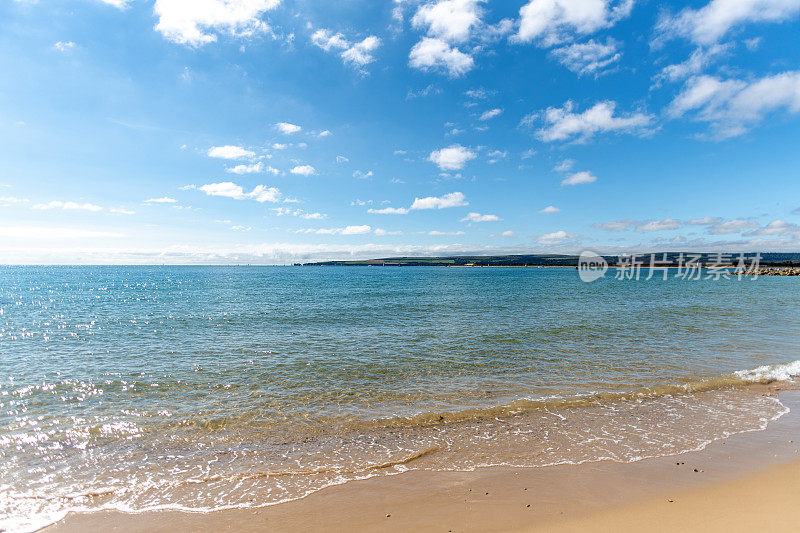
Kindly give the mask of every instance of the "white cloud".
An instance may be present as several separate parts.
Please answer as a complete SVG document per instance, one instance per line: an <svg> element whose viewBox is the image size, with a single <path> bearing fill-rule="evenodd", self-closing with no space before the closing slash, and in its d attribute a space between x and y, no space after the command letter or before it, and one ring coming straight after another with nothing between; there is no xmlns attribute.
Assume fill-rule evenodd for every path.
<svg viewBox="0 0 800 533"><path fill-rule="evenodd" d="M537 239L538 244L548 245L557 244L567 240L573 239L577 235L570 234L563 230L558 231L541 235Z"/></svg>
<svg viewBox="0 0 800 533"><path fill-rule="evenodd" d="M467 162L476 158L477 154L470 149L457 144L448 147L433 151L429 156L429 161L434 162L441 170L460 170Z"/></svg>
<svg viewBox="0 0 800 533"><path fill-rule="evenodd" d="M682 37L689 39L698 44L712 44L716 42L736 27L755 22L782 22L796 16L800 9L800 0L712 0L700 9L685 8L676 15L662 17L656 28L661 38Z"/></svg>
<svg viewBox="0 0 800 533"><path fill-rule="evenodd" d="M372 208L368 209L368 213L377 214L392 214L403 215L408 213L410 209L399 207L401 208L389 207L377 209Z"/></svg>
<svg viewBox="0 0 800 533"><path fill-rule="evenodd" d="M292 174L306 176L306 177L312 175L316 173L316 171L314 167L310 165L300 165L293 167L290 171Z"/></svg>
<svg viewBox="0 0 800 533"><path fill-rule="evenodd" d="M229 145L217 146L208 150L207 154L209 157L226 159L230 160L237 159L254 157L255 153L252 151L239 146Z"/></svg>
<svg viewBox="0 0 800 533"><path fill-rule="evenodd" d="M341 33L333 33L327 29L319 29L312 34L311 39L314 44L327 52L332 51L338 51L341 58L344 63L357 67L362 67L374 61L375 59L373 53L381 46L381 39L373 35L369 36L358 42L352 43Z"/></svg>
<svg viewBox="0 0 800 533"><path fill-rule="evenodd" d="M469 205L463 193L459 192L452 192L439 197L434 197L416 198L409 209L413 210L440 209L463 206Z"/></svg>
<svg viewBox="0 0 800 533"><path fill-rule="evenodd" d="M101 2L114 7L121 9L127 8L131 0L98 0L101 1Z"/></svg>
<svg viewBox="0 0 800 533"><path fill-rule="evenodd" d="M487 163L493 164L507 157L508 153L507 151L493 150L487 154L488 159Z"/></svg>
<svg viewBox="0 0 800 533"><path fill-rule="evenodd" d="M191 46L198 46L217 41L218 34L225 33L234 37L247 37L269 31L269 27L261 18L265 12L279 6L280 0L155 0L154 13L158 19L155 29L170 41Z"/></svg>
<svg viewBox="0 0 800 533"><path fill-rule="evenodd" d="M778 219L776 219L761 228L751 231L745 233L746 236L765 236L780 235L800 237L800 226Z"/></svg>
<svg viewBox="0 0 800 533"><path fill-rule="evenodd" d="M618 221L613 221L598 223L593 224L594 227L608 231L626 231L636 223L631 220L616 220Z"/></svg>
<svg viewBox="0 0 800 533"><path fill-rule="evenodd" d="M331 134L333 133L328 130L323 130L317 134L317 136L322 138L327 137L333 135Z"/></svg>
<svg viewBox="0 0 800 533"><path fill-rule="evenodd" d="M336 163L342 163L349 162L349 159L346 157L341 155L337 155L335 161L336 159Z"/></svg>
<svg viewBox="0 0 800 533"><path fill-rule="evenodd" d="M769 114L781 110L791 113L800 112L800 70L781 73L747 82L733 79L724 80L711 76L698 76L688 80L682 91L669 106L668 113L674 118L682 116L688 112L695 112L693 119L709 123L714 139L725 139L743 134L752 126L761 121Z"/></svg>
<svg viewBox="0 0 800 533"><path fill-rule="evenodd" d="M443 71L453 77L458 77L462 76L474 68L474 61L471 56L451 46L443 40L427 37L423 37L412 49L409 55L409 66L422 70Z"/></svg>
<svg viewBox="0 0 800 533"><path fill-rule="evenodd" d="M572 169L575 164L575 160L569 159L565 159L558 164L554 169L559 172L566 172Z"/></svg>
<svg viewBox="0 0 800 533"><path fill-rule="evenodd" d="M372 178L374 174L371 170L366 172L360 171L361 170L357 170L353 173L353 177L359 179L367 179Z"/></svg>
<svg viewBox="0 0 800 533"><path fill-rule="evenodd" d="M108 210L112 213L127 215L132 215L136 213L132 210L128 210L123 208L111 208Z"/></svg>
<svg viewBox="0 0 800 533"><path fill-rule="evenodd" d="M633 5L633 0L532 0L520 9L519 28L513 40L524 43L536 41L543 46L550 46L573 39L577 35L587 35L612 26L621 19L628 16Z"/></svg>
<svg viewBox="0 0 800 533"><path fill-rule="evenodd" d="M574 185L590 183L594 182L598 179L588 171L582 171L580 172L572 173L564 178L561 182L562 185Z"/></svg>
<svg viewBox="0 0 800 533"><path fill-rule="evenodd" d="M227 172L240 175L254 173L262 173L267 172L276 175L280 174L279 170L273 167L263 164L263 162L259 162L252 164L241 164L226 169Z"/></svg>
<svg viewBox="0 0 800 533"><path fill-rule="evenodd" d="M456 231L446 232L437 230L433 230L428 232L428 235L435 236L452 236L463 235L466 233L463 231Z"/></svg>
<svg viewBox="0 0 800 533"><path fill-rule="evenodd" d="M236 225L234 225L229 228L232 230L237 231L241 231L245 232L249 231L253 228L249 226Z"/></svg>
<svg viewBox="0 0 800 533"><path fill-rule="evenodd" d="M709 232L714 235L719 235L737 233L747 229L758 227L758 223L752 220L740 218L716 223L709 228Z"/></svg>
<svg viewBox="0 0 800 533"><path fill-rule="evenodd" d="M275 124L276 128L283 133L288 135L296 133L302 130L301 126L290 123L284 122L280 122Z"/></svg>
<svg viewBox="0 0 800 533"><path fill-rule="evenodd" d="M537 137L546 142L574 140L578 142L583 142L587 141L597 134L609 132L618 133L645 133L647 127L651 124L653 117L642 113L632 113L622 116L614 116L616 103L612 101L599 102L582 113L573 113L574 105L572 101L567 101L562 108L549 107L542 113L535 113L527 116L522 120L522 125L532 125L540 119L546 124L536 132Z"/></svg>
<svg viewBox="0 0 800 533"><path fill-rule="evenodd" d="M344 228L341 232L341 234L346 235L352 235L365 234L371 232L371 226L367 225L359 225L357 226L348 226Z"/></svg>
<svg viewBox="0 0 800 533"><path fill-rule="evenodd" d="M276 150L283 150L287 148L288 146L287 144L283 143L273 143L272 148Z"/></svg>
<svg viewBox="0 0 800 533"><path fill-rule="evenodd" d="M481 20L482 12L480 6L481 0L443 0L438 2L425 4L420 7L412 19L412 25L417 28L425 29L428 35L448 42L465 42L470 39L471 33L482 24Z"/></svg>
<svg viewBox="0 0 800 533"><path fill-rule="evenodd" d="M396 235L402 235L403 233L404 232L398 230L396 231L389 231L384 229L378 228L376 228L373 233L377 236Z"/></svg>
<svg viewBox="0 0 800 533"><path fill-rule="evenodd" d="M729 43L727 44L717 44L707 47L701 47L692 52L689 58L683 62L666 66L661 71L655 78L657 84L664 80L674 82L699 74L710 65L718 58L726 54L732 49L733 45Z"/></svg>
<svg viewBox="0 0 800 533"><path fill-rule="evenodd" d="M53 44L53 48L60 52L65 52L70 50L76 46L74 42L70 41L59 41Z"/></svg>
<svg viewBox="0 0 800 533"><path fill-rule="evenodd" d="M544 208L539 211L540 214L552 214L557 213L561 211L560 209L556 207L551 205Z"/></svg>
<svg viewBox="0 0 800 533"><path fill-rule="evenodd" d="M474 212L470 212L468 215L460 220L462 222L483 222L500 221L501 219L497 215L487 214L481 214Z"/></svg>
<svg viewBox="0 0 800 533"><path fill-rule="evenodd" d="M678 220L671 218L667 218L662 220L654 220L645 222L640 224L635 227L635 231L640 232L663 231L677 229L681 227L682 223Z"/></svg>
<svg viewBox="0 0 800 533"><path fill-rule="evenodd" d="M341 56L345 63L351 64L355 66L360 67L367 65L375 60L373 52L379 48L381 41L377 36L369 36L359 42L357 42L347 49L342 52Z"/></svg>
<svg viewBox="0 0 800 533"><path fill-rule="evenodd" d="M177 200L164 196L166 197L155 198L151 198L147 200L145 200L145 203L151 204L156 203L171 203L169 204L177 203Z"/></svg>
<svg viewBox="0 0 800 533"><path fill-rule="evenodd" d="M598 75L619 61L622 55L618 51L617 43L612 39L608 39L605 44L591 40L585 43L573 44L555 49L551 53L563 66L581 76L586 75Z"/></svg>
<svg viewBox="0 0 800 533"><path fill-rule="evenodd" d="M503 109L498 108L493 108L495 109L488 110L484 112L480 115L479 120L484 121L494 118L503 113Z"/></svg>
<svg viewBox="0 0 800 533"><path fill-rule="evenodd" d="M46 203L39 203L32 206L32 209L39 210L49 210L53 209L72 210L79 210L95 212L103 210L103 208L95 204L87 203L80 204L72 201L53 201Z"/></svg>
<svg viewBox="0 0 800 533"><path fill-rule="evenodd" d="M0 204L6 204L25 203L29 201L27 198L21 198L10 196L0 196Z"/></svg>
<svg viewBox="0 0 800 533"><path fill-rule="evenodd" d="M514 237L518 235L513 231L509 230L508 230L504 231L501 234L502 237Z"/></svg>
<svg viewBox="0 0 800 533"><path fill-rule="evenodd" d="M405 99L409 100L417 98L421 98L433 95L440 94L442 91L442 89L433 84L430 84L425 87L419 90L415 90L409 89Z"/></svg>
<svg viewBox="0 0 800 533"><path fill-rule="evenodd" d="M327 215L322 213L316 212L311 213L300 209L294 209L278 207L270 209L278 216L293 216L308 220L323 220L327 218Z"/></svg>
<svg viewBox="0 0 800 533"><path fill-rule="evenodd" d="M283 197L279 190L273 187L269 188L263 185L256 185L251 192L245 193L242 187L231 182L220 182L203 185L198 188L201 191L210 196L219 196L226 197L238 200L251 199L261 203L268 202L275 203L281 201Z"/></svg>

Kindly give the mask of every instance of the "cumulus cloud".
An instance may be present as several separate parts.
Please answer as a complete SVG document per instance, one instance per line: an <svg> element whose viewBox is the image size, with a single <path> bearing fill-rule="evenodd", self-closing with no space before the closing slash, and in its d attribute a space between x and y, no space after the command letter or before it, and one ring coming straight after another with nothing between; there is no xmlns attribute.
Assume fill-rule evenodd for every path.
<svg viewBox="0 0 800 533"><path fill-rule="evenodd" d="M53 48L60 52L66 52L70 50L76 46L75 42L69 41L59 41L53 44Z"/></svg>
<svg viewBox="0 0 800 533"><path fill-rule="evenodd" d="M552 214L557 213L561 211L560 209L554 206L551 205L544 208L539 211L540 214Z"/></svg>
<svg viewBox="0 0 800 533"><path fill-rule="evenodd" d="M656 86L663 81L675 82L699 74L716 60L729 52L733 48L732 44L716 44L706 47L699 47L683 62L666 66L661 71L655 78Z"/></svg>
<svg viewBox="0 0 800 533"><path fill-rule="evenodd" d="M54 209L69 210L79 210L95 212L103 210L103 208L97 205L89 203L78 203L70 201L53 201L46 203L39 203L32 206L32 209L39 210L50 210Z"/></svg>
<svg viewBox="0 0 800 533"><path fill-rule="evenodd" d="M442 40L428 37L423 37L412 49L409 56L409 65L420 70L445 72L452 77L458 77L462 76L474 68L474 59L469 55L461 51Z"/></svg>
<svg viewBox="0 0 800 533"><path fill-rule="evenodd" d="M316 173L316 171L314 167L310 165L300 165L293 167L290 171L292 174L306 176L306 177L312 175Z"/></svg>
<svg viewBox="0 0 800 533"><path fill-rule="evenodd" d="M561 184L564 185L576 185L590 183L594 182L598 179L591 172L587 171L582 171L580 172L572 173L562 179Z"/></svg>
<svg viewBox="0 0 800 533"><path fill-rule="evenodd" d="M476 158L477 154L470 149L457 144L448 147L433 151L429 156L429 161L434 162L441 170L461 170L467 162Z"/></svg>
<svg viewBox="0 0 800 533"><path fill-rule="evenodd" d="M353 177L357 179L369 179L373 177L373 171L369 171L365 172L359 170L355 170L353 174Z"/></svg>
<svg viewBox="0 0 800 533"><path fill-rule="evenodd" d="M514 237L517 235L514 231L508 230L504 231L501 234L502 237Z"/></svg>
<svg viewBox="0 0 800 533"><path fill-rule="evenodd" d="M268 202L275 203L282 200L283 196L277 188L260 185L255 186L250 192L245 193L242 187L232 182L220 182L203 185L197 188L201 191L210 196L220 196L238 200L251 199L261 203Z"/></svg>
<svg viewBox="0 0 800 533"><path fill-rule="evenodd" d="M503 113L503 109L498 108L494 108L484 112L480 115L479 120L484 121L489 120L498 116Z"/></svg>
<svg viewBox="0 0 800 533"><path fill-rule="evenodd" d="M608 231L626 231L633 226L635 222L631 220L615 220L617 221L612 221L592 224L594 227Z"/></svg>
<svg viewBox="0 0 800 533"><path fill-rule="evenodd" d="M6 204L27 203L29 200L26 198L22 198L11 196L0 196L0 204Z"/></svg>
<svg viewBox="0 0 800 533"><path fill-rule="evenodd" d="M594 227L608 231L624 231L633 230L639 232L667 231L677 229L687 225L694 226L706 226L709 233L713 235L721 235L739 233L747 229L759 228L759 224L751 219L739 218L727 220L717 217L710 217L706 217L684 221L672 218L667 218L659 220L652 220L638 221L627 219L592 224Z"/></svg>
<svg viewBox="0 0 800 533"><path fill-rule="evenodd" d="M429 36L449 42L460 43L469 40L473 31L481 25L482 10L480 6L481 0L443 0L443 1L428 3L421 6L412 19L412 25L417 28L426 30Z"/></svg>
<svg viewBox="0 0 800 533"><path fill-rule="evenodd" d="M800 237L800 226L779 219L775 219L763 227L745 233L746 236L770 236L774 235L793 236Z"/></svg>
<svg viewBox="0 0 800 533"><path fill-rule="evenodd" d="M172 204L177 203L177 200L170 197L164 197L156 198L152 198L145 200L145 203L152 204L156 204L165 203Z"/></svg>
<svg viewBox="0 0 800 533"><path fill-rule="evenodd" d="M242 164L232 167L226 168L227 172L240 175L254 173L271 173L275 175L281 174L279 170L271 166L262 164L264 162L259 162L252 164Z"/></svg>
<svg viewBox="0 0 800 533"><path fill-rule="evenodd" d="M710 226L709 233L715 235L719 235L737 233L747 229L758 227L758 223L752 220L740 218L726 221L719 221Z"/></svg>
<svg viewBox="0 0 800 533"><path fill-rule="evenodd" d="M428 232L428 235L435 236L452 236L463 235L466 233L463 231L451 231L449 232L436 230L432 230Z"/></svg>
<svg viewBox="0 0 800 533"><path fill-rule="evenodd" d="M310 233L324 235L358 235L370 233L372 230L371 226L367 225L353 225L342 228L330 228L310 229L298 230L297 233Z"/></svg>
<svg viewBox="0 0 800 533"><path fill-rule="evenodd" d="M439 197L432 197L416 198L409 209L413 210L440 209L463 206L469 205L464 194L460 192L452 192Z"/></svg>
<svg viewBox="0 0 800 533"><path fill-rule="evenodd" d="M327 218L327 214L316 212L310 212L300 209L296 209L277 207L270 210L277 216L293 216L308 220L323 220Z"/></svg>
<svg viewBox="0 0 800 533"><path fill-rule="evenodd" d="M577 43L555 49L550 54L555 58L565 67L580 76L586 75L597 76L601 74L617 63L622 56L618 49L618 44L612 39L607 39L605 44L591 40L585 43Z"/></svg>
<svg viewBox="0 0 800 533"><path fill-rule="evenodd" d="M377 214L390 214L403 215L409 213L409 209L400 207L399 208L391 207L386 207L378 209L370 208L368 209L368 213Z"/></svg>
<svg viewBox="0 0 800 533"><path fill-rule="evenodd" d="M537 239L538 244L547 245L558 244L568 240L574 239L577 236L567 232L563 230L559 230L554 232L541 235Z"/></svg>
<svg viewBox="0 0 800 533"><path fill-rule="evenodd" d="M678 220L671 218L667 218L662 220L654 220L645 222L636 226L634 231L642 232L661 231L677 229L681 227L682 223Z"/></svg>
<svg viewBox="0 0 800 533"><path fill-rule="evenodd" d="M284 122L280 122L275 124L276 128L283 133L288 135L296 133L302 130L301 126L290 123Z"/></svg>
<svg viewBox="0 0 800 533"><path fill-rule="evenodd" d="M652 123L653 116L641 113L631 113L623 115L615 115L616 103L612 101L599 102L583 112L574 112L575 106L572 101L567 101L562 108L549 107L544 112L530 114L523 119L522 125L531 126L541 121L545 125L536 132L537 137L546 142L573 140L577 142L586 142L596 135L603 133L647 133L647 127Z"/></svg>
<svg viewBox="0 0 800 533"><path fill-rule="evenodd" d="M664 15L655 28L660 39L679 37L686 38L696 43L706 45L715 43L733 29L749 23L762 22L782 22L796 16L800 10L800 0L713 0L699 9L686 8L674 15Z"/></svg>
<svg viewBox="0 0 800 533"><path fill-rule="evenodd" d="M155 29L170 41L195 47L217 41L219 34L226 34L235 37L248 37L269 31L269 26L262 19L263 14L279 5L280 0L155 0L154 13L158 19Z"/></svg>
<svg viewBox="0 0 800 533"><path fill-rule="evenodd" d="M761 121L769 114L783 110L789 113L800 113L800 70L786 72L750 81L731 79L724 80L713 76L706 75L694 77L687 81L682 91L670 104L668 114L675 119L691 112L695 120L708 123L711 129L711 137L718 139L724 139L744 134L751 127Z"/></svg>
<svg viewBox="0 0 800 533"><path fill-rule="evenodd" d="M501 219L497 215L487 214L480 214L476 212L471 212L466 216L459 221L464 222L483 222L500 221Z"/></svg>
<svg viewBox="0 0 800 533"><path fill-rule="evenodd" d="M131 0L99 0L103 3L121 9L127 8Z"/></svg>
<svg viewBox="0 0 800 533"><path fill-rule="evenodd" d="M633 4L633 0L531 0L521 8L519 13L518 30L513 40L522 43L535 42L542 46L550 46L572 40L578 35L587 35L611 26L629 15Z"/></svg>
<svg viewBox="0 0 800 533"><path fill-rule="evenodd" d="M381 45L381 39L373 35L369 36L358 42L351 42L341 33L334 33L327 29L319 29L313 33L311 37L312 43L327 52L333 51L338 52L343 62L352 66L360 68L365 66L375 60L374 53Z"/></svg>
<svg viewBox="0 0 800 533"><path fill-rule="evenodd" d="M209 157L226 159L231 160L235 159L250 158L255 156L254 152L239 146L229 145L217 146L208 150L207 154Z"/></svg>

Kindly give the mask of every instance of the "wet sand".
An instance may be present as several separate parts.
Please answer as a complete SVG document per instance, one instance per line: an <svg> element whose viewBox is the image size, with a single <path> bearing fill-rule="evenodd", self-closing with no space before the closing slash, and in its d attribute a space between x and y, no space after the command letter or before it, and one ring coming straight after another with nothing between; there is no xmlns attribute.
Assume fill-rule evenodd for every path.
<svg viewBox="0 0 800 533"><path fill-rule="evenodd" d="M484 468L470 472L436 472L416 471L394 476L373 478L324 489L303 499L258 509L218 511L206 514L163 511L128 514L109 511L71 516L48 528L47 532L110 531L235 531L509 531L739 531L763 528L773 531L794 531L800 527L800 390L786 390L779 393L781 401L793 410L763 431L741 434L710 444L705 450L625 464L602 462L541 468Z"/></svg>

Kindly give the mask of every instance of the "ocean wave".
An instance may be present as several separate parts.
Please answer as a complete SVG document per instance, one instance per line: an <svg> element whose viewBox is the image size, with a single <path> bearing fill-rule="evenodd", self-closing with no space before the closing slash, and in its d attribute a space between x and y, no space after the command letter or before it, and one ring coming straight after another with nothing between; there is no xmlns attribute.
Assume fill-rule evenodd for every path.
<svg viewBox="0 0 800 533"><path fill-rule="evenodd" d="M776 381L788 381L797 376L800 376L800 359L792 362L772 365L765 365L749 370L743 370L734 372L735 375L746 382L750 383L754 382L759 383L768 383Z"/></svg>

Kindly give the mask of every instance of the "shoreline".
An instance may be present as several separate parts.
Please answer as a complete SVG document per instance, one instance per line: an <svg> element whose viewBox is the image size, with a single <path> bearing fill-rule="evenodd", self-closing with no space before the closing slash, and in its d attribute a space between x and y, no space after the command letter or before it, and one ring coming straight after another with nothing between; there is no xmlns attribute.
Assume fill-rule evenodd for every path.
<svg viewBox="0 0 800 533"><path fill-rule="evenodd" d="M800 461L800 391L773 383L763 394L776 394L791 411L762 430L739 434L708 444L703 450L627 463L602 462L529 468L486 467L466 472L414 471L331 486L298 500L254 509L236 509L199 513L175 511L149 511L133 514L111 511L71 515L43 530L49 532L67 532L91 530L142 531L258 531L375 531L439 530L448 531L577 531L581 530L632 531L651 529L716 530L741 525L741 494L753 494L747 507L760 526L782 531L789 517L800 522L800 510L785 509L780 514L764 502L782 502L800 492ZM713 509L713 513L697 515L704 509ZM732 526L724 524L733 517L737 517Z"/></svg>

